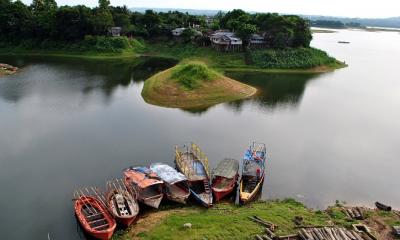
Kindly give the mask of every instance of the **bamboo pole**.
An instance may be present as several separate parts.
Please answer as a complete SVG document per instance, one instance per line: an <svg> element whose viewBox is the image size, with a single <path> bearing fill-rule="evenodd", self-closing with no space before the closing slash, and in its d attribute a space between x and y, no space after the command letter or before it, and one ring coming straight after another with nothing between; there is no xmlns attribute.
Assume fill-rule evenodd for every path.
<svg viewBox="0 0 400 240"><path fill-rule="evenodd" d="M81 189L79 189L80 193L80 199L83 198L82 201L84 205L88 210L91 215L98 214L97 210L90 204L88 199Z"/></svg>

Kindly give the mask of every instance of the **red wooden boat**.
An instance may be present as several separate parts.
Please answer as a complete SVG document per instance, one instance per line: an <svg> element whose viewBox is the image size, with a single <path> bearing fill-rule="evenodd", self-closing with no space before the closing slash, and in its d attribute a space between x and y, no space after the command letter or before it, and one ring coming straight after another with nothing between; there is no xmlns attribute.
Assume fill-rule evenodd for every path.
<svg viewBox="0 0 400 240"><path fill-rule="evenodd" d="M94 197L84 195L82 191L80 191L75 193L75 201L74 205L75 213L77 217L79 222L83 228L88 234L97 239L104 240L109 240L112 236L116 227L116 223L114 219L100 200Z"/></svg>
<svg viewBox="0 0 400 240"><path fill-rule="evenodd" d="M239 174L238 175L239 167L239 162L234 159L225 159L220 161L216 169L214 169L213 174L212 186L212 190L214 197L217 202L226 196L230 194L234 190L238 180Z"/></svg>
<svg viewBox="0 0 400 240"><path fill-rule="evenodd" d="M130 192L127 189L122 180L116 178L115 180L107 182L107 192L105 200L109 211L111 213L118 223L122 224L125 227L127 227L133 223L137 216L139 212L139 206L135 196L132 196Z"/></svg>

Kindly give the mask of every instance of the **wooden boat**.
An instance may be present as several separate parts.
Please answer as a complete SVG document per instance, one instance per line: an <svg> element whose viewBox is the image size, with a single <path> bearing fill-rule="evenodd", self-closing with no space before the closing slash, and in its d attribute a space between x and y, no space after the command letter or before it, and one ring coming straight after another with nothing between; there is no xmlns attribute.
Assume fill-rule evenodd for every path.
<svg viewBox="0 0 400 240"><path fill-rule="evenodd" d="M124 177L124 181L125 185L133 196L137 193L137 197L139 201L149 206L154 208L158 208L162 200L163 196L163 181L160 180L156 174L146 167L132 167L125 169L123 173Z"/></svg>
<svg viewBox="0 0 400 240"><path fill-rule="evenodd" d="M253 143L245 153L243 160L243 165L242 176L240 181L239 200L241 204L244 204L254 200L258 192L262 189L262 185L265 177L265 168L266 152L266 148L265 144Z"/></svg>
<svg viewBox="0 0 400 240"><path fill-rule="evenodd" d="M107 182L106 201L107 206L109 211L117 221L117 222L121 224L125 227L127 227L133 223L137 216L139 212L139 206L136 200L136 195L134 196L130 193L126 187L121 179L115 179L115 180Z"/></svg>
<svg viewBox="0 0 400 240"><path fill-rule="evenodd" d="M89 196L84 194L82 190L77 190L74 194L75 199L74 206L75 213L80 224L87 233L96 239L105 240L111 239L112 236L116 227L116 223L114 219L110 214L106 208L102 200L94 196Z"/></svg>
<svg viewBox="0 0 400 240"><path fill-rule="evenodd" d="M168 165L161 163L156 163L150 165L150 170L156 173L164 183L164 193L169 200L185 204L187 200L190 195L190 192L188 180L185 175L179 172L175 169Z"/></svg>
<svg viewBox="0 0 400 240"><path fill-rule="evenodd" d="M213 200L212 196L212 192L210 188L210 179L209 174L208 159L204 153L200 149L196 144L191 144L190 146L176 147L175 150L175 162L177 169L181 172L187 177L189 182L189 186L192 196L205 207L211 207Z"/></svg>
<svg viewBox="0 0 400 240"><path fill-rule="evenodd" d="M239 162L234 159L225 159L220 161L216 168L215 168L213 172L212 189L215 201L219 201L220 200L229 194L234 190L238 180Z"/></svg>
<svg viewBox="0 0 400 240"><path fill-rule="evenodd" d="M375 204L378 209L381 210L386 211L390 211L392 210L391 206L388 206L379 202L376 202Z"/></svg>

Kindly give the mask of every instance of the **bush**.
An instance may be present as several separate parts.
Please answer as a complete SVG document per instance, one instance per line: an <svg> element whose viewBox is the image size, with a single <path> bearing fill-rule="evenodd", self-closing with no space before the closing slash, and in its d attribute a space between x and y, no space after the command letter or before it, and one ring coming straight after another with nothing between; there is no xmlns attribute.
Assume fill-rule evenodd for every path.
<svg viewBox="0 0 400 240"><path fill-rule="evenodd" d="M92 51L106 53L110 53L121 52L128 49L141 50L145 48L145 44L135 39L129 39L126 37L118 37L96 36L86 35L83 40L74 42L69 42L50 40L46 39L44 40L30 39L22 40L18 42L13 42L0 40L0 47L7 47L18 48L28 50L46 50L55 51L59 50L74 51Z"/></svg>
<svg viewBox="0 0 400 240"><path fill-rule="evenodd" d="M249 51L249 58L252 63L260 67L265 68L297 69L301 69L310 68L318 66L325 65L333 64L337 61L331 57L324 51L312 48L291 48L287 49L283 49L279 50L275 49Z"/></svg>
<svg viewBox="0 0 400 240"><path fill-rule="evenodd" d="M179 65L173 69L170 79L177 81L180 85L187 89L191 90L195 89L199 87L203 81L209 81L214 79L218 77L218 73L215 72L209 69L205 64L201 63L188 63Z"/></svg>

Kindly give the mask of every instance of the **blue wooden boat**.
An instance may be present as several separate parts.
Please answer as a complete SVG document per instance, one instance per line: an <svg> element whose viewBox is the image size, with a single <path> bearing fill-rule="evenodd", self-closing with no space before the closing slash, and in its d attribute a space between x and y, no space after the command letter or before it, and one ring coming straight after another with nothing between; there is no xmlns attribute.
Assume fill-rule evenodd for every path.
<svg viewBox="0 0 400 240"><path fill-rule="evenodd" d="M239 199L240 203L245 204L249 202L254 200L262 188L263 183L265 176L266 147L265 144L259 143L253 143L246 151L243 158L243 163L242 176L240 182Z"/></svg>
<svg viewBox="0 0 400 240"><path fill-rule="evenodd" d="M190 146L176 147L175 150L175 162L177 169L185 175L188 179L190 191L192 196L205 207L211 207L213 203L212 192L210 186L210 177L208 163L208 159L204 153L200 149L197 145L192 143Z"/></svg>

